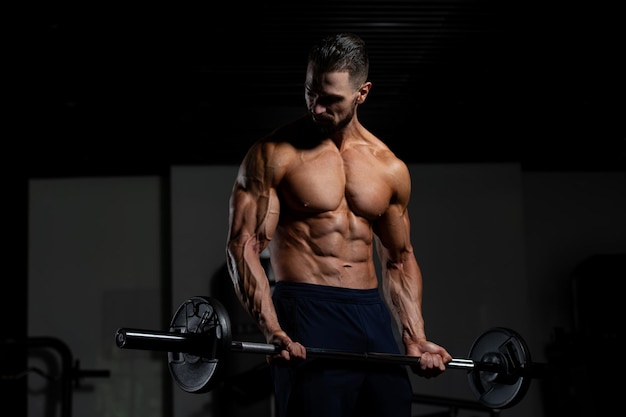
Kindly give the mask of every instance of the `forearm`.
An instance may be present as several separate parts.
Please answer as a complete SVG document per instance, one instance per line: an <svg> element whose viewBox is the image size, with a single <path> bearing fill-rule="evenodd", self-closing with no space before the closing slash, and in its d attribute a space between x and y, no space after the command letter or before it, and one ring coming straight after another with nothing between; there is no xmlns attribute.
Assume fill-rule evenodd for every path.
<svg viewBox="0 0 626 417"><path fill-rule="evenodd" d="M243 242L229 242L227 251L228 269L234 286L235 292L239 300L250 316L254 320L261 331L268 340L281 329L279 324L271 297L270 284L265 270L260 261L260 249L254 239L250 238Z"/></svg>
<svg viewBox="0 0 626 417"><path fill-rule="evenodd" d="M425 327L422 311L422 278L421 273L416 261L410 258L401 263L386 263L383 269L383 292L392 313L397 322L402 340L407 347L413 344L417 344L426 340Z"/></svg>

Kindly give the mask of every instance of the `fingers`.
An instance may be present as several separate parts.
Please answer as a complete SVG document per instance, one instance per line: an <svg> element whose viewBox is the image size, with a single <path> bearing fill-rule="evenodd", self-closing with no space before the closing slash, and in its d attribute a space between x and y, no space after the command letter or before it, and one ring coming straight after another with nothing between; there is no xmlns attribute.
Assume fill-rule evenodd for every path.
<svg viewBox="0 0 626 417"><path fill-rule="evenodd" d="M413 350L413 353L420 357L419 368L422 372L430 375L435 376L445 371L446 369L446 364L452 360L452 357L445 348L430 341L424 341L419 347L417 351Z"/></svg>
<svg viewBox="0 0 626 417"><path fill-rule="evenodd" d="M447 361L443 358L447 355L442 356L440 353L423 352L420 356L419 362L417 365L411 366L412 371L416 374L427 379L437 376L446 371L446 364L449 360Z"/></svg>
<svg viewBox="0 0 626 417"><path fill-rule="evenodd" d="M301 343L290 341L285 348L285 350L288 354L289 358L306 359L306 349Z"/></svg>
<svg viewBox="0 0 626 417"><path fill-rule="evenodd" d="M424 352L421 356L419 363L421 369L425 371L431 369L437 369L443 372L446 370L446 364L444 360L440 354L433 354L428 352Z"/></svg>
<svg viewBox="0 0 626 417"><path fill-rule="evenodd" d="M275 354L267 357L267 362L274 365L283 366L289 366L293 364L302 360L306 359L306 348L300 343L289 340L283 348Z"/></svg>

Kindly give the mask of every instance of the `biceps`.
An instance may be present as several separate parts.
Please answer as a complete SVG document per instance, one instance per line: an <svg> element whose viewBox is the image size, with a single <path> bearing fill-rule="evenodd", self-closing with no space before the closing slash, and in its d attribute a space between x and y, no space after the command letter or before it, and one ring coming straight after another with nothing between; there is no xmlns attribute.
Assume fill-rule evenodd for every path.
<svg viewBox="0 0 626 417"><path fill-rule="evenodd" d="M411 242L410 231L410 222L407 210L395 205L390 207L386 213L376 222L374 229L379 241L379 252L382 258L385 262L396 263L403 263L407 256L412 254L413 250Z"/></svg>
<svg viewBox="0 0 626 417"><path fill-rule="evenodd" d="M252 238L257 242L256 250L260 253L267 245L272 238L274 232L277 226L279 213L279 205L274 190L270 190L262 193L256 193L245 190L237 186L234 190L230 200L230 209L229 240L231 243L236 242L242 243Z"/></svg>

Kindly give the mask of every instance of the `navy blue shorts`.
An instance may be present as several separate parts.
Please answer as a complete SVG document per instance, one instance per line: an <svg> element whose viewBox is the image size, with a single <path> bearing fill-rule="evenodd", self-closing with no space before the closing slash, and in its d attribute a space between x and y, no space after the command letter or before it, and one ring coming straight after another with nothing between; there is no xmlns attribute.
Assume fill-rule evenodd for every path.
<svg viewBox="0 0 626 417"><path fill-rule="evenodd" d="M372 363L360 361L314 358L310 358L295 367L272 367L277 416L282 417L323 417L382 416L405 417L411 416L412 390L406 365ZM400 353L392 329L392 323L389 311L377 289L359 290L299 283L277 282L274 289L273 299L281 326L292 339L310 348L334 349L362 353L367 352Z"/></svg>

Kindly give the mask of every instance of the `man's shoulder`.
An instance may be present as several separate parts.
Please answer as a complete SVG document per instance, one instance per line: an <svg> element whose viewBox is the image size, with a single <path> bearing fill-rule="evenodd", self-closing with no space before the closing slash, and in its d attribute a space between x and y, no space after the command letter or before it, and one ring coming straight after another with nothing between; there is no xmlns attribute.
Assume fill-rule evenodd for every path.
<svg viewBox="0 0 626 417"><path fill-rule="evenodd" d="M271 165L282 165L286 163L295 156L298 150L298 145L301 135L297 122L291 122L277 128L254 142L248 152L248 158L253 158L258 160L262 160Z"/></svg>
<svg viewBox="0 0 626 417"><path fill-rule="evenodd" d="M381 139L370 132L366 130L367 134L365 136L367 144L373 156L380 161L386 165L394 166L398 168L401 168L406 165L402 159Z"/></svg>

